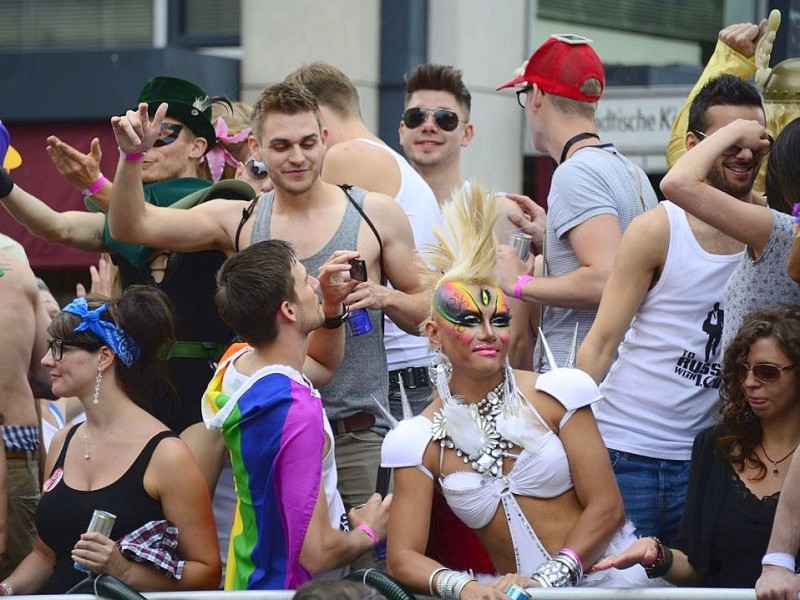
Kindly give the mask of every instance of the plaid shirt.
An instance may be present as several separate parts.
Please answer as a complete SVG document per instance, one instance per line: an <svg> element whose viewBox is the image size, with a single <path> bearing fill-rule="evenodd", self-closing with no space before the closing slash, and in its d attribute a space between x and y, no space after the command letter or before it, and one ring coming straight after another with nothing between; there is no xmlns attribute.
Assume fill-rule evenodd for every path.
<svg viewBox="0 0 800 600"><path fill-rule="evenodd" d="M39 432L36 426L8 425L0 428L2 430L2 434L5 450L14 451L29 451L36 452L39 448Z"/></svg>
<svg viewBox="0 0 800 600"><path fill-rule="evenodd" d="M136 562L143 563L150 563L169 577L177 580L181 578L185 561L179 560L175 552L178 544L178 529L174 524L166 520L155 520L149 522L128 534L115 543L124 556Z"/></svg>

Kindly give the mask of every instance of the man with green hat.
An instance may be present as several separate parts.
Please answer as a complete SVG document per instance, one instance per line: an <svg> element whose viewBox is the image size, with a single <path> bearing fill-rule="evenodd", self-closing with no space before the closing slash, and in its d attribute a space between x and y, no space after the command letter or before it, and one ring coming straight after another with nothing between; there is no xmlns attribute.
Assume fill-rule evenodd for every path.
<svg viewBox="0 0 800 600"><path fill-rule="evenodd" d="M4 170L0 175L0 184L11 182L12 191L0 195L0 201L12 215L34 234L50 242L68 245L91 251L111 251L120 272L123 288L135 284L153 285L163 291L171 298L176 318L176 334L179 341L170 360L171 375L178 393L177 404L166 389L154 395L151 412L178 433L201 418L198 400L213 373L211 366L233 336L231 330L221 322L213 303L214 275L226 257L221 252L169 253L138 245L119 242L110 235L105 214L79 211L56 212L14 184ZM250 199L255 195L251 187L242 182L224 181L211 188L211 182L197 177L199 160L217 141L211 121L211 101L205 91L188 81L172 77L155 77L146 83L139 96L139 102L146 102L153 112L164 101L169 107L156 143L141 157L144 192L147 202L157 206L171 206L181 199L191 195L189 203L220 195L217 185L224 188L224 196ZM96 200L110 197L112 184L101 175L85 192Z"/></svg>

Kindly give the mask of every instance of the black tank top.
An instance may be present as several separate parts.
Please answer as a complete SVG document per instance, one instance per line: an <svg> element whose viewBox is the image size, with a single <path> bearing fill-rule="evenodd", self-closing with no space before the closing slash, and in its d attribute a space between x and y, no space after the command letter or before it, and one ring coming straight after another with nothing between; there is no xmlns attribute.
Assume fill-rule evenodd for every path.
<svg viewBox="0 0 800 600"><path fill-rule="evenodd" d="M86 531L94 509L101 509L117 516L110 538L116 540L150 521L165 519L160 503L147 494L143 484L143 477L155 449L162 439L178 436L170 431L160 432L151 438L127 471L118 480L105 487L90 491L74 490L63 482L63 466L67 449L79 425L75 425L69 432L55 466L44 486L44 490L36 511L36 524L39 536L54 551L56 558L53 574L44 593L54 594L63 593L85 578L86 574L74 568L70 553L82 533Z"/></svg>

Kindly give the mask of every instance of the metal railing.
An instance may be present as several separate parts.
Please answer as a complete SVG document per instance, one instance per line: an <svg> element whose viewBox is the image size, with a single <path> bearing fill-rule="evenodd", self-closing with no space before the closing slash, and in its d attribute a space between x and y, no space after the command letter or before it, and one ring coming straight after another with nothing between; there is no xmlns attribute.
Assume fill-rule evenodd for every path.
<svg viewBox="0 0 800 600"><path fill-rule="evenodd" d="M756 600L754 589L688 588L571 588L569 589L535 589L535 600L710 600ZM211 591L190 591L186 592L155 592L142 594L150 600L291 600L294 591L237 591L233 592ZM14 596L18 598L28 598L32 600L65 600L65 595L39 595L37 596ZM93 594L69 595L70 600L97 600ZM420 595L420 599L428 597Z"/></svg>

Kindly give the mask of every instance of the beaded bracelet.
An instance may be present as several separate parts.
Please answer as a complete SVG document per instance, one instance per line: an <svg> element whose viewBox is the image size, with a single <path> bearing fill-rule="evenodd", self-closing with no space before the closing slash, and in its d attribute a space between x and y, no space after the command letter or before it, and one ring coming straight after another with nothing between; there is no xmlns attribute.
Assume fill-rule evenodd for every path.
<svg viewBox="0 0 800 600"><path fill-rule="evenodd" d="M800 237L800 202L793 204L792 217L793 215L793 230L796 237Z"/></svg>
<svg viewBox="0 0 800 600"><path fill-rule="evenodd" d="M663 544L657 537L650 537L656 544L657 555L655 561L649 566L645 567L647 577L651 579L662 577L669 571L672 565L674 557L671 549Z"/></svg>

